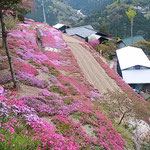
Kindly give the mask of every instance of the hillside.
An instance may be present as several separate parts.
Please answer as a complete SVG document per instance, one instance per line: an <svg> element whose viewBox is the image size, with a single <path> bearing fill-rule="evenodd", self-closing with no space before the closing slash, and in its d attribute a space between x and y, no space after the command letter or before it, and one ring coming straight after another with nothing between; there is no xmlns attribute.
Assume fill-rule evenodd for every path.
<svg viewBox="0 0 150 150"><path fill-rule="evenodd" d="M98 11L102 9L113 2L113 0L81 0L83 1L79 0L66 0L70 6L71 6L76 9L81 10L84 14L88 15L94 12Z"/></svg>
<svg viewBox="0 0 150 150"><path fill-rule="evenodd" d="M53 25L59 22L60 23L69 22L73 24L73 25L77 23L78 22L83 21L81 20L85 17L83 16L86 15L92 14L92 13L102 9L106 6L112 2L112 0L81 0L83 1L75 0L77 1L71 0L45 0L44 3L46 15L47 21L48 24ZM43 18L42 5L40 0L36 0L36 11L31 13L27 15L26 16L35 20L39 22L43 22ZM81 12L81 14L76 11L80 10Z"/></svg>
<svg viewBox="0 0 150 150"><path fill-rule="evenodd" d="M148 142L149 129L148 127L149 117L148 104L125 83L124 83L120 77L103 62L101 58L87 43L63 34L50 26L42 23L38 23L28 18L24 24L19 24L17 29L10 31L8 35L8 43L13 59L13 65L15 70L15 74L18 81L18 89L12 89L12 85L11 78L5 52L1 48L0 55L0 90L1 94L0 105L0 118L2 121L0 131L0 149L3 149L15 147L21 149L23 147L27 150L28 148L37 149L53 149L70 150L89 149L96 150L103 149L120 150L125 148L132 149L136 149L143 141ZM134 128L133 130L134 125L138 126L141 130ZM5 91L2 90L4 87Z"/></svg>
<svg viewBox="0 0 150 150"><path fill-rule="evenodd" d="M45 0L44 3L47 21L48 24L53 25L59 22L60 23L68 23L74 25L72 26L77 26L91 24L98 30L106 31L113 35L113 36L122 38L126 38L130 36L130 21L125 13L129 8L132 5L137 12L137 14L134 19L134 24L133 33L135 36L138 35L142 35L146 40L150 40L150 29L149 25L150 21L150 10L149 6L150 2L145 0L114 0L116 1L110 0L81 0L83 1L75 0L77 1L71 0ZM31 18L37 21L41 22L45 21L43 19L42 5L40 0L36 0L36 5L37 11L27 15L27 17Z"/></svg>
<svg viewBox="0 0 150 150"><path fill-rule="evenodd" d="M0 138L2 141L0 144L0 149L6 149L6 147L10 149L14 146L20 149L24 146L24 149L45 149L43 148L52 149L71 150L86 149L94 149L104 148L121 149L126 145L121 135L118 133L109 120L93 102L100 104L102 100L103 96L96 91L93 86L88 83L83 74L71 50L62 37L62 33L45 24L33 22L32 20L28 21L24 24L19 24L17 30L12 30L8 36L8 42L11 53L13 57L13 63L15 70L16 77L18 81L18 89L8 90L11 86L11 79L5 53L1 53L1 57L0 84L5 88L5 92L1 95L0 104L0 116L2 120L0 132ZM108 133L112 131L112 135ZM38 34L38 31L43 34ZM38 38L37 35L41 35ZM107 137L105 140L104 136Z"/></svg>
<svg viewBox="0 0 150 150"><path fill-rule="evenodd" d="M61 1L63 0L46 0L48 1L44 1L44 5L46 17L47 23L50 23L48 24L53 25L57 23L58 22L62 23L67 22L73 23L75 21L79 20L81 16L79 15L77 15L77 10L72 8L65 0ZM26 15L26 16L31 18L39 22L43 22L44 21L43 18L43 11L42 4L40 0L36 0L36 9L38 9L34 12L30 14Z"/></svg>
<svg viewBox="0 0 150 150"><path fill-rule="evenodd" d="M149 40L150 38L150 27L149 25L150 21L149 14L150 8L149 10L149 5L148 1L135 0L133 1L128 0L124 0L122 1L116 1L113 3L109 5L104 9L101 11L97 12L86 18L85 19L83 22L85 23L83 24L92 24L95 28L99 29L100 27L103 31L104 28L108 30L109 33L116 37L125 38L130 36L130 21L127 16L125 12L128 10L132 3L132 8L133 6L137 13L137 14L134 19L134 26L133 31L134 35L142 35L145 39Z"/></svg>

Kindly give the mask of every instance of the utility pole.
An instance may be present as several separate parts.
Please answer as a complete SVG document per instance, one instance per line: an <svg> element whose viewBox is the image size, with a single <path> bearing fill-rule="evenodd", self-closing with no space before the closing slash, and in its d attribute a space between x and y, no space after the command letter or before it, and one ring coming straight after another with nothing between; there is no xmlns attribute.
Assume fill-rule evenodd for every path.
<svg viewBox="0 0 150 150"><path fill-rule="evenodd" d="M42 4L43 12L44 21L46 24L46 17L44 5L44 1L42 0Z"/></svg>

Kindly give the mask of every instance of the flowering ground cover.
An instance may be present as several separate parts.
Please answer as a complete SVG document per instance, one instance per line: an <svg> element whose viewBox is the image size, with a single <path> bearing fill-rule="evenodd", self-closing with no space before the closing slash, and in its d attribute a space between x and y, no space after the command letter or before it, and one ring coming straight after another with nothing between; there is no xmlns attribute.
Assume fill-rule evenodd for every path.
<svg viewBox="0 0 150 150"><path fill-rule="evenodd" d="M0 133L0 139L1 141L0 148L5 149L19 148L20 149L35 149L70 150L89 149L98 150L102 149L113 150L122 150L125 146L125 141L115 129L109 119L103 114L104 110L99 108L95 103L100 105L103 101L103 96L95 91L93 86L92 86L86 81L83 73L78 65L76 60L67 44L62 37L62 33L45 24L27 21L28 24L22 24L18 25L18 29L10 32L8 36L8 44L13 57L13 63L17 80L22 84L26 84L41 89L38 95L31 95L18 97L17 91L5 91L3 95L0 98L0 119L2 119ZM50 118L51 122L47 122L39 117L45 117ZM48 77L41 77L39 72L45 73ZM19 146L15 141L21 138ZM88 133L89 127L93 130L89 133ZM39 39L41 42L41 48L39 45ZM88 126L88 130L84 128ZM3 83L4 85L8 80ZM40 31L40 38L39 36Z"/></svg>
<svg viewBox="0 0 150 150"><path fill-rule="evenodd" d="M93 49L94 48L89 45L87 45L89 44L85 42L80 44L84 47L86 47L87 50L91 51L94 57L99 63L105 71L110 77L116 81L117 85L121 87L122 91L124 91L130 99L131 100L133 105L134 105L135 113L136 117L141 119L145 121L149 124L150 123L149 116L150 113L149 108L150 107L148 102L144 101L146 100L138 94L126 83L125 82L118 74L105 63L103 61L100 57L98 53Z"/></svg>
<svg viewBox="0 0 150 150"><path fill-rule="evenodd" d="M144 98L143 98L138 94L127 84L123 80L118 74L105 63L103 61L97 54L95 50L92 48L94 47L92 47L85 42L86 43L81 43L82 46L85 47L90 50L93 54L94 58L99 62L102 67L107 73L110 77L114 79L118 85L119 86L120 86L122 90L126 93L133 99L138 99L144 102L145 102Z"/></svg>
<svg viewBox="0 0 150 150"><path fill-rule="evenodd" d="M59 149L66 150L64 149L70 150L70 149L74 150L79 148L79 146L77 143L73 142L71 138L64 137L61 135L56 133L55 131L56 129L46 122L45 122L40 118L38 116L34 110L33 108L29 107L20 101L16 100L14 97L10 99L10 97L8 100L7 95L5 96L1 96L0 99L0 117L2 121L0 124L0 148L3 149L10 149L10 150L14 148L17 149L39 149L37 150L44 149L48 149L52 148L53 149ZM14 92L9 92L9 96L14 96Z"/></svg>

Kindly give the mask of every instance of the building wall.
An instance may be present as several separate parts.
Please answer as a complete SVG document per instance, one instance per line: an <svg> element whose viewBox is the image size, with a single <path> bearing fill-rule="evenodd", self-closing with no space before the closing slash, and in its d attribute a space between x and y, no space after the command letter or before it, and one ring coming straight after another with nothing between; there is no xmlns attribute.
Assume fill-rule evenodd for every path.
<svg viewBox="0 0 150 150"><path fill-rule="evenodd" d="M121 42L117 44L119 49L124 48L126 45L122 42Z"/></svg>

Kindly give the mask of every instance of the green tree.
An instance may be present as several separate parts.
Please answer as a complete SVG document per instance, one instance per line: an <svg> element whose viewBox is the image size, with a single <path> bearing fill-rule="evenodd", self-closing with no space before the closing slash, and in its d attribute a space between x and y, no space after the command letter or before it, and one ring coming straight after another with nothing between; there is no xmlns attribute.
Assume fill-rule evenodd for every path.
<svg viewBox="0 0 150 150"><path fill-rule="evenodd" d="M133 21L136 14L136 11L132 9L128 11L126 11L126 15L127 15L131 22L131 32L132 44L133 42Z"/></svg>
<svg viewBox="0 0 150 150"><path fill-rule="evenodd" d="M99 29L99 31L104 33L107 34L108 34L108 31L105 25L104 24L100 24Z"/></svg>

